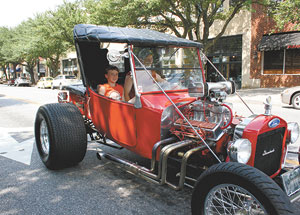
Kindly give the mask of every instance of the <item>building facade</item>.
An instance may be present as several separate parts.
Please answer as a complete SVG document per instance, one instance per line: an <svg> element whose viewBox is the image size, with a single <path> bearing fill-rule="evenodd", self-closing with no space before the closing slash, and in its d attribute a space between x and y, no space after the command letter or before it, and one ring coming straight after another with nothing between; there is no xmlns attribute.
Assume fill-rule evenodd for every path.
<svg viewBox="0 0 300 215"><path fill-rule="evenodd" d="M252 11L245 10L238 13L229 24L223 36L214 47L209 50L207 54L209 59L214 63L219 70L227 79L235 81L239 87L246 88L269 87L287 87L300 85L300 31L296 32L292 30L292 26L287 26L282 32L278 32L271 34L274 30L275 23L268 17L261 5L253 4ZM219 32L223 23L221 22L215 22L212 28L210 36L214 38ZM228 8L231 1L227 0L224 3L224 9ZM207 79L213 81L215 76L213 72L211 76ZM208 64L207 70L213 70Z"/></svg>

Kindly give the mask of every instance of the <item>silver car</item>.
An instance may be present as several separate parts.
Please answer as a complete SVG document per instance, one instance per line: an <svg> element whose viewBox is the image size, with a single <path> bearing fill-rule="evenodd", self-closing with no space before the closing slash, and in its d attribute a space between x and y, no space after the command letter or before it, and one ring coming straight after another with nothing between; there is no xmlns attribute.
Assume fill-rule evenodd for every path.
<svg viewBox="0 0 300 215"><path fill-rule="evenodd" d="M17 77L19 78L15 79L14 85L18 87L21 86L30 86L31 85L31 81L28 79L24 77Z"/></svg>
<svg viewBox="0 0 300 215"><path fill-rule="evenodd" d="M289 88L285 90L281 93L281 97L282 103L290 105L294 105L292 106L296 109L300 109L300 86L295 87Z"/></svg>
<svg viewBox="0 0 300 215"><path fill-rule="evenodd" d="M65 88L67 86L73 84L78 83L79 80L75 77L77 76L71 75L59 75L55 77L52 82L51 89L58 88L61 90Z"/></svg>

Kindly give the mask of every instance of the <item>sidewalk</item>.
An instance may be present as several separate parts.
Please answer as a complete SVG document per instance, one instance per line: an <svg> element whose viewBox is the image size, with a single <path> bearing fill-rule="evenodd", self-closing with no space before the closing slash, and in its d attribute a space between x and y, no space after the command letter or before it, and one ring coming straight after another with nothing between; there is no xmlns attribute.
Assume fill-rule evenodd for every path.
<svg viewBox="0 0 300 215"><path fill-rule="evenodd" d="M282 105L281 100L281 92L285 90L287 88L256 88L254 89L241 89L237 90L237 92L242 98L244 100L248 102L250 102L254 104L263 104L264 100L265 101L268 96L271 96L272 100L272 102L271 100L272 105ZM230 95L227 97L227 101L229 101L233 102L237 100L241 101L240 100L236 94L232 94L234 95Z"/></svg>

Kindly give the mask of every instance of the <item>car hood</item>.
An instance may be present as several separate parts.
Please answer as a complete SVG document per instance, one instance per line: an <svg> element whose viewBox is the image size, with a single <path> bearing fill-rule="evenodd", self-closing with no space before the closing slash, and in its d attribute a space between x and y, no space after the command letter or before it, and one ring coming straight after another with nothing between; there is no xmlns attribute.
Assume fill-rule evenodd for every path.
<svg viewBox="0 0 300 215"><path fill-rule="evenodd" d="M300 91L300 86L298 86L294 87L288 88L281 92L283 93L280 94L286 94L290 95L297 91Z"/></svg>
<svg viewBox="0 0 300 215"><path fill-rule="evenodd" d="M166 108L171 105L171 103L165 95L161 92L153 92L149 93L142 93L141 98L141 100L143 107L146 107L154 110L155 111L161 112ZM166 91L167 94L172 100L175 104L191 101L193 98L189 96L187 90L179 90L177 91Z"/></svg>

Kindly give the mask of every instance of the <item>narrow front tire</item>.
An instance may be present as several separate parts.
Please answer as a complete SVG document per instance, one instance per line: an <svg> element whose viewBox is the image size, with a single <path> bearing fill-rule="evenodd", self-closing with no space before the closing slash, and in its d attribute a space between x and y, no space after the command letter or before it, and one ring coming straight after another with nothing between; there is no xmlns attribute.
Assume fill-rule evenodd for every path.
<svg viewBox="0 0 300 215"><path fill-rule="evenodd" d="M287 196L277 184L272 179L262 172L250 166L238 163L220 163L211 167L200 176L193 190L191 207L192 207L192 215L231 214L252 214L287 215L294 214L293 208Z"/></svg>

